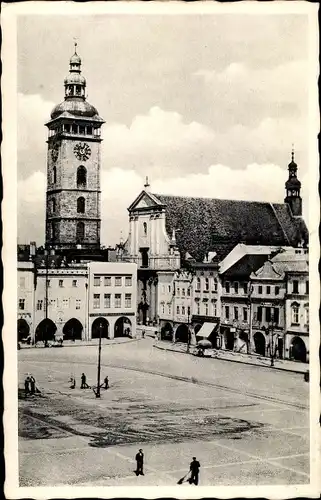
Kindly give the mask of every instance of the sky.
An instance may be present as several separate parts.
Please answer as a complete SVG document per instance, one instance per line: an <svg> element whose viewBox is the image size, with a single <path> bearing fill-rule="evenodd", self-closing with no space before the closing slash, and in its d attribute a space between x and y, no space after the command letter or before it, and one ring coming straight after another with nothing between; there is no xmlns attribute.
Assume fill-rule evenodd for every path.
<svg viewBox="0 0 321 500"><path fill-rule="evenodd" d="M77 50L82 59L82 74L86 77L88 101L96 107L106 122L102 130L102 220L101 243L107 247L128 236L128 208L143 188L145 176L149 177L152 192L177 195L282 202L285 195L284 186L293 143L301 181L305 219L308 207L309 123L309 103L311 83L308 77L309 66L308 19L304 14L272 15L226 14L204 15L111 15L92 16L60 15L20 15L17 26L18 94L18 242L25 243L35 240L39 246L44 243L47 129L44 125L49 119L52 108L64 99L63 81L69 70L69 59L74 51L74 38L78 44Z"/></svg>

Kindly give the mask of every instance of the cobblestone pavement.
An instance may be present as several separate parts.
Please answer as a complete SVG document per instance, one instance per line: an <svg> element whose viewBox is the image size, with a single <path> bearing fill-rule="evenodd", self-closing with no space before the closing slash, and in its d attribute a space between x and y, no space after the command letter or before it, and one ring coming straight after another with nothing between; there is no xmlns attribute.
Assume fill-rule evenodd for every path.
<svg viewBox="0 0 321 500"><path fill-rule="evenodd" d="M96 399L91 389L80 390L80 374L85 371L89 385L95 384L97 368L97 347L78 347L66 349L32 349L19 351L19 462L21 486L42 486L75 485L81 486L174 485L186 472L192 456L197 456L201 463L201 485L304 484L309 483L309 444L308 385L299 374L271 370L266 368L195 357L156 349L150 338L138 342L104 346L102 353L102 376L109 375L110 389L102 391L101 399ZM32 372L41 391L41 395L24 399L23 380L27 372ZM145 450L145 476L136 477L134 473L136 450L141 447ZM75 389L70 389L69 379L71 374L76 376L77 384Z"/></svg>

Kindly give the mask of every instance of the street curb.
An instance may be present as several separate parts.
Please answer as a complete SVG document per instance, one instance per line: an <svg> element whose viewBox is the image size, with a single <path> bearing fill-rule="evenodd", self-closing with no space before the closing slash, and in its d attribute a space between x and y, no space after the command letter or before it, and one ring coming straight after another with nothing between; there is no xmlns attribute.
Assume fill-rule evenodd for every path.
<svg viewBox="0 0 321 500"><path fill-rule="evenodd" d="M119 345L133 342L137 342L141 340L140 338L136 339L130 339L126 341L121 342L117 341L108 343L102 343L102 346L106 347L107 346ZM80 344L65 344L64 343L63 348L68 347L76 347L89 346L93 347L98 346L98 342L96 343L88 343L84 342ZM20 350L31 349L39 349L44 347L38 347L35 345L31 345L33 346L25 346L20 348Z"/></svg>
<svg viewBox="0 0 321 500"><path fill-rule="evenodd" d="M210 359L215 359L242 364L243 364L260 367L261 368L266 368L285 372L294 373L302 375L304 375L304 372L296 370L284 368L274 367L248 362L240 361L241 360L230 359L219 357L216 358L212 358ZM188 354L192 355L193 354L181 351L180 351L173 349L160 346L154 344L154 348L155 347L161 350L169 351L184 354Z"/></svg>

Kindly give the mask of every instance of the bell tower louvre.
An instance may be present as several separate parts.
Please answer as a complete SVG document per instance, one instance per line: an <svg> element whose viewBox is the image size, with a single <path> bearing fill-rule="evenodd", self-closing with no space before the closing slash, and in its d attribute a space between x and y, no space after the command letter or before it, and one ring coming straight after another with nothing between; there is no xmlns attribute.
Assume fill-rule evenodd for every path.
<svg viewBox="0 0 321 500"><path fill-rule="evenodd" d="M48 131L46 213L46 247L53 249L58 253L70 250L83 250L93 252L100 250L100 234L101 218L100 209L101 199L100 180L101 158L101 127L104 121L99 115L95 107L88 103L86 99L86 80L81 73L81 59L77 53L77 44L75 44L75 51L70 60L70 67L68 76L64 79L65 94L64 101L56 106L52 111L50 121L46 124Z"/></svg>
<svg viewBox="0 0 321 500"><path fill-rule="evenodd" d="M283 201L289 205L293 216L302 216L302 199L300 195L301 183L297 177L297 171L298 167L294 160L294 150L292 149L291 157L291 161L288 166L289 177L285 184L286 194L285 200Z"/></svg>

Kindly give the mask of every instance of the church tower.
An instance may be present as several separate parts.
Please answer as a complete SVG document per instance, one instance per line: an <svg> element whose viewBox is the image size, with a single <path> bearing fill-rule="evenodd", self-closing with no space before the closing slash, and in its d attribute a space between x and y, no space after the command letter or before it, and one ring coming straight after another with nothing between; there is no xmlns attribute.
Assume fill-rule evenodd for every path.
<svg viewBox="0 0 321 500"><path fill-rule="evenodd" d="M46 125L49 131L48 141L47 164L46 223L46 246L55 249L59 254L65 250L80 248L90 250L96 250L100 248L100 204L101 200L100 181L101 157L101 127L104 121L93 106L86 101L86 81L81 72L81 59L77 53L77 44L75 44L75 51L70 60L70 67L68 76L64 79L65 96L64 101L56 106L51 113L51 119Z"/></svg>
<svg viewBox="0 0 321 500"><path fill-rule="evenodd" d="M297 177L297 171L298 167L294 160L294 150L292 150L292 156L291 161L288 166L289 177L285 184L286 194L284 201L286 203L290 206L293 216L302 216L302 199L300 195L301 183Z"/></svg>

